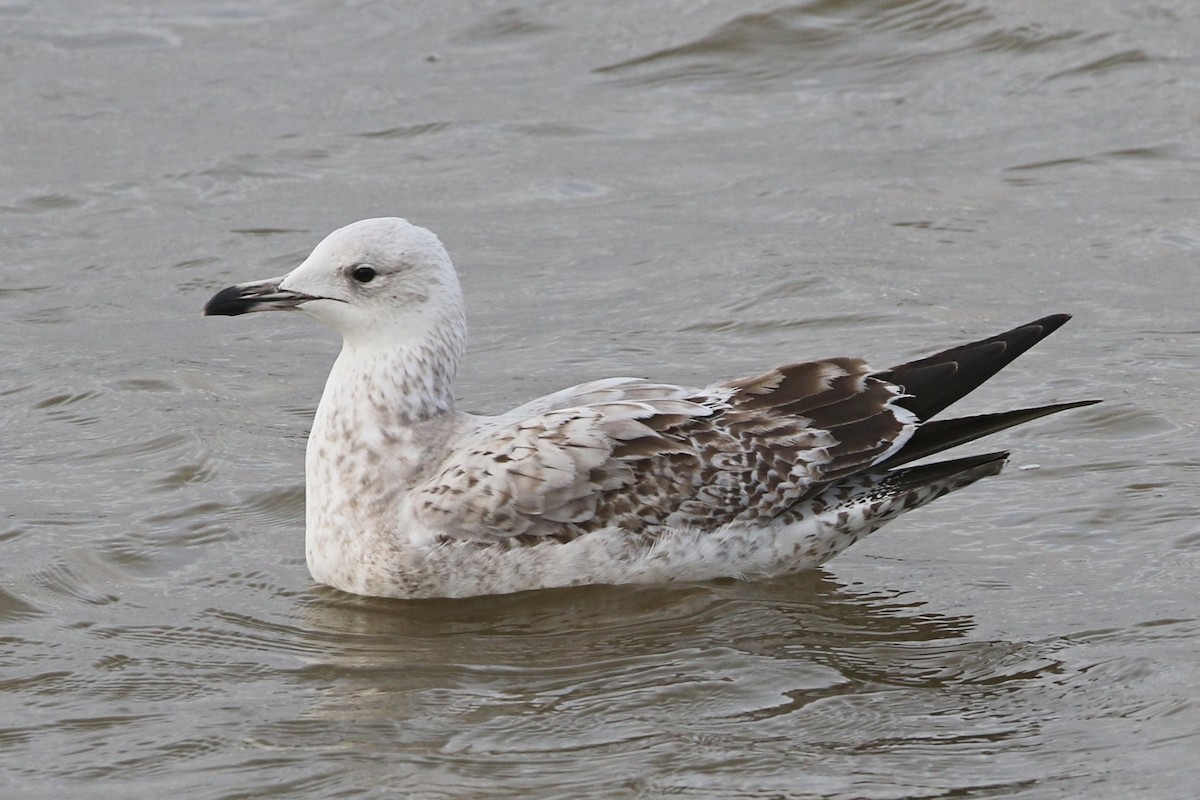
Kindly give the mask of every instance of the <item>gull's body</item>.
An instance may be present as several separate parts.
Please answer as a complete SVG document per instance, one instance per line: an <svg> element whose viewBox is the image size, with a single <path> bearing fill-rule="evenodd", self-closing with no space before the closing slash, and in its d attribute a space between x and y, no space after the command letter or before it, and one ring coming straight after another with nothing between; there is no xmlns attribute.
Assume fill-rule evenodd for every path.
<svg viewBox="0 0 1200 800"><path fill-rule="evenodd" d="M1000 470L1005 452L897 469L898 465L1082 402L1045 406L964 419L928 422L929 418L967 393L1068 319L1061 314L891 370L873 371L858 359L839 358L789 365L756 377L693 388L625 378L596 381L548 395L499 416L477 416L456 410L451 388L467 340L461 293L450 260L435 235L398 218L357 222L328 236L301 265L283 278L233 286L210 299L206 314L234 314L274 308L301 308L341 332L344 340L313 422L306 457L306 555L310 572L320 582L357 594L402 597L465 596L594 583L646 583L768 577L813 568L901 513Z"/></svg>

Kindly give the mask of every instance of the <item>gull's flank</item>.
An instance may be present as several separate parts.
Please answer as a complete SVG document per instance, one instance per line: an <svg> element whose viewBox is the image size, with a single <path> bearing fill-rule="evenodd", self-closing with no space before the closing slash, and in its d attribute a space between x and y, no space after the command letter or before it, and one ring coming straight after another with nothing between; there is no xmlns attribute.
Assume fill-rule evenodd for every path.
<svg viewBox="0 0 1200 800"><path fill-rule="evenodd" d="M1096 400L1051 404L980 416L930 420L1068 320L1065 314L1049 316L1007 332L889 369L873 370L861 359L839 357L782 366L757 376L692 388L632 378L609 378L568 388L493 417L456 410L452 383L467 342L460 284L446 252L434 233L394 217L358 221L327 236L304 262L282 278L239 284L214 295L204 314L231 315L274 309L300 309L337 330L344 338L311 427L306 456L306 559L314 579L350 593L393 597L457 597L576 585L700 581L725 577L761 579L814 568L903 512L1000 471L1008 453L995 452L915 466L902 465L1017 424Z"/></svg>

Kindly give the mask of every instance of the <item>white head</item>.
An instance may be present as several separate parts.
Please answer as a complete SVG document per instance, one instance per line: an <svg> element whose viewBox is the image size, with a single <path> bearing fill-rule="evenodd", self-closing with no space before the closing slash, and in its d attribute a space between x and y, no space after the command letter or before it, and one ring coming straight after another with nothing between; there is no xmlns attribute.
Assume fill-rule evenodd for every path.
<svg viewBox="0 0 1200 800"><path fill-rule="evenodd" d="M401 344L417 345L434 338L463 340L465 328L462 297L458 281L445 248L432 232L399 218L375 218L352 223L328 235L299 266L281 278L235 285L219 292L205 305L205 315L235 315L256 311L298 308L340 332L349 347L386 347ZM462 341L451 347L460 356Z"/></svg>

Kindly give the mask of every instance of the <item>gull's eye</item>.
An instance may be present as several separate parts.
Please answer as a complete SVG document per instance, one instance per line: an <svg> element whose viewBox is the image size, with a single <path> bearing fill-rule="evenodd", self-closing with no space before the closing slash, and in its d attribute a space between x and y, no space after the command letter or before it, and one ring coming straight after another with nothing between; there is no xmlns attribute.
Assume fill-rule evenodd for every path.
<svg viewBox="0 0 1200 800"><path fill-rule="evenodd" d="M376 270L369 266L361 265L354 268L351 273L354 280L360 283L368 283L374 279L377 275Z"/></svg>

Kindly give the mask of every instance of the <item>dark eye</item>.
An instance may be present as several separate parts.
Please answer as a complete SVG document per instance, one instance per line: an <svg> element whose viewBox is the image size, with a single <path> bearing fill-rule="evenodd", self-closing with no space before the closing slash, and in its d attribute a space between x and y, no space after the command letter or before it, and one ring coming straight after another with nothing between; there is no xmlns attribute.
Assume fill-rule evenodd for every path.
<svg viewBox="0 0 1200 800"><path fill-rule="evenodd" d="M377 275L376 270L369 266L361 265L354 268L351 273L353 279L360 283L368 283L374 279Z"/></svg>

